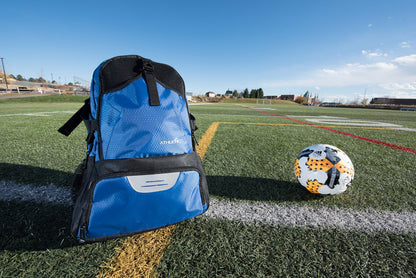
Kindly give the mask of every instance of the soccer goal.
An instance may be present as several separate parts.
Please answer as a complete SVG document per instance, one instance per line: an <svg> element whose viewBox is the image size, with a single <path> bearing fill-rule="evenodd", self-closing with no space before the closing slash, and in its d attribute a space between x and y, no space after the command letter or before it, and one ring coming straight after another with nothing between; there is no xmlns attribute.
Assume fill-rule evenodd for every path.
<svg viewBox="0 0 416 278"><path fill-rule="evenodd" d="M261 98L257 98L256 100L256 104L272 104L271 99Z"/></svg>

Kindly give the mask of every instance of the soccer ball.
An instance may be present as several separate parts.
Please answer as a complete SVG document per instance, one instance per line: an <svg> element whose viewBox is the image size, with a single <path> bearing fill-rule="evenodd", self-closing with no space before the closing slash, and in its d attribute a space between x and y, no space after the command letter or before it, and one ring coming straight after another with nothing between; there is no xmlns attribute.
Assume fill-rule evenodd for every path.
<svg viewBox="0 0 416 278"><path fill-rule="evenodd" d="M294 166L296 176L300 184L310 191L311 193L320 194L328 194L333 195L342 193L350 186L354 176L354 167L349 157L341 150L337 147L325 144L316 144L303 149L296 159Z"/></svg>

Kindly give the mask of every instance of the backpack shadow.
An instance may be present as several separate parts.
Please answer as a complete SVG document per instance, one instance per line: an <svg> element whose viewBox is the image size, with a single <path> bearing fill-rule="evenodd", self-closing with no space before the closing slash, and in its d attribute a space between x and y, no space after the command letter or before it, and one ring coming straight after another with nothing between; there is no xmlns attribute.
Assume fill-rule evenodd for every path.
<svg viewBox="0 0 416 278"><path fill-rule="evenodd" d="M256 178L232 176L207 176L207 181L210 195L228 198L255 201L273 201L277 202L298 201L307 201L322 198L322 196L316 194L312 194L303 187L297 183L285 181L263 178Z"/></svg>
<svg viewBox="0 0 416 278"><path fill-rule="evenodd" d="M68 186L54 186L61 189L56 192L69 192L63 196L54 196L55 192L48 192L48 187L45 185L56 184L69 184L73 174L61 171L25 165L18 165L14 164L0 163L1 182L2 190L13 188L10 192L4 192L0 199L0 250L25 250L30 251L63 248L78 244L70 235L70 227L72 215L72 208ZM23 201L20 196L26 194L29 197ZM32 187L34 190L27 190ZM55 199L60 201L54 202Z"/></svg>
<svg viewBox="0 0 416 278"><path fill-rule="evenodd" d="M2 221L2 226L0 234L0 250L7 250L12 251L19 250L34 251L63 248L77 245L77 243L70 235L70 228L72 211L72 207L60 205L55 205L42 203L11 201L0 201L0 218Z"/></svg>

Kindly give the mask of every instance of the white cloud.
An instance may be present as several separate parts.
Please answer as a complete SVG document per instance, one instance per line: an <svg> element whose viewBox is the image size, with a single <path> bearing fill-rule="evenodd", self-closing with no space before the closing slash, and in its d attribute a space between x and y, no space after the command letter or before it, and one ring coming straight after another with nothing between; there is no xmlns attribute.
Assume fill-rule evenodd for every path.
<svg viewBox="0 0 416 278"><path fill-rule="evenodd" d="M402 98L416 98L416 82L406 82L400 83L395 82L391 83L387 83L379 84L380 87L388 91L389 93L389 97Z"/></svg>
<svg viewBox="0 0 416 278"><path fill-rule="evenodd" d="M400 43L400 46L403 48L410 48L411 46L409 43L409 42L404 41Z"/></svg>
<svg viewBox="0 0 416 278"><path fill-rule="evenodd" d="M370 23L371 24L368 24L369 29L370 28L374 25Z"/></svg>
<svg viewBox="0 0 416 278"><path fill-rule="evenodd" d="M403 90L416 90L416 82L401 83L393 82L391 83L383 83L379 84L379 86L388 90L394 91Z"/></svg>
<svg viewBox="0 0 416 278"><path fill-rule="evenodd" d="M396 58L393 61L401 65L412 66L416 65L416 54L411 54L413 55L404 56Z"/></svg>
<svg viewBox="0 0 416 278"><path fill-rule="evenodd" d="M382 62L366 64L355 63L353 64L348 64L337 68L331 69L325 69L319 70L314 74L317 81L317 86L332 86L337 87L342 86L359 85L383 82L383 80L389 80L393 76L397 75L398 67L396 64L389 62L390 63Z"/></svg>
<svg viewBox="0 0 416 278"><path fill-rule="evenodd" d="M388 93L384 95L384 97L397 98L416 98L416 91L400 90L396 90L394 91L388 91Z"/></svg>
<svg viewBox="0 0 416 278"><path fill-rule="evenodd" d="M316 70L305 74L302 78L290 80L270 82L263 85L267 87L281 88L285 87L308 88L320 88L323 93L329 88L336 90L341 90L347 87L372 87L379 91L385 95L416 98L416 54L406 56L396 57L383 62L361 63L351 63L336 67L328 67Z"/></svg>
<svg viewBox="0 0 416 278"><path fill-rule="evenodd" d="M380 49L376 49L378 50L371 52L373 51L362 50L361 53L365 56L369 58L382 57L387 57L388 55L387 53L383 53Z"/></svg>

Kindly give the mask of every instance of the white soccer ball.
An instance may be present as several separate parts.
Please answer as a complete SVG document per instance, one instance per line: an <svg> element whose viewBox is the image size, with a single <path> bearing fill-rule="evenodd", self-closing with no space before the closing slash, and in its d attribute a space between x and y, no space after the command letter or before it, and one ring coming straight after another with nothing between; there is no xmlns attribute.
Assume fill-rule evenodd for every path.
<svg viewBox="0 0 416 278"><path fill-rule="evenodd" d="M354 167L349 157L341 150L337 147L325 144L316 144L303 149L296 159L294 166L296 176L300 184L310 191L311 193L320 194L328 194L333 195L342 193L350 186L354 176Z"/></svg>

